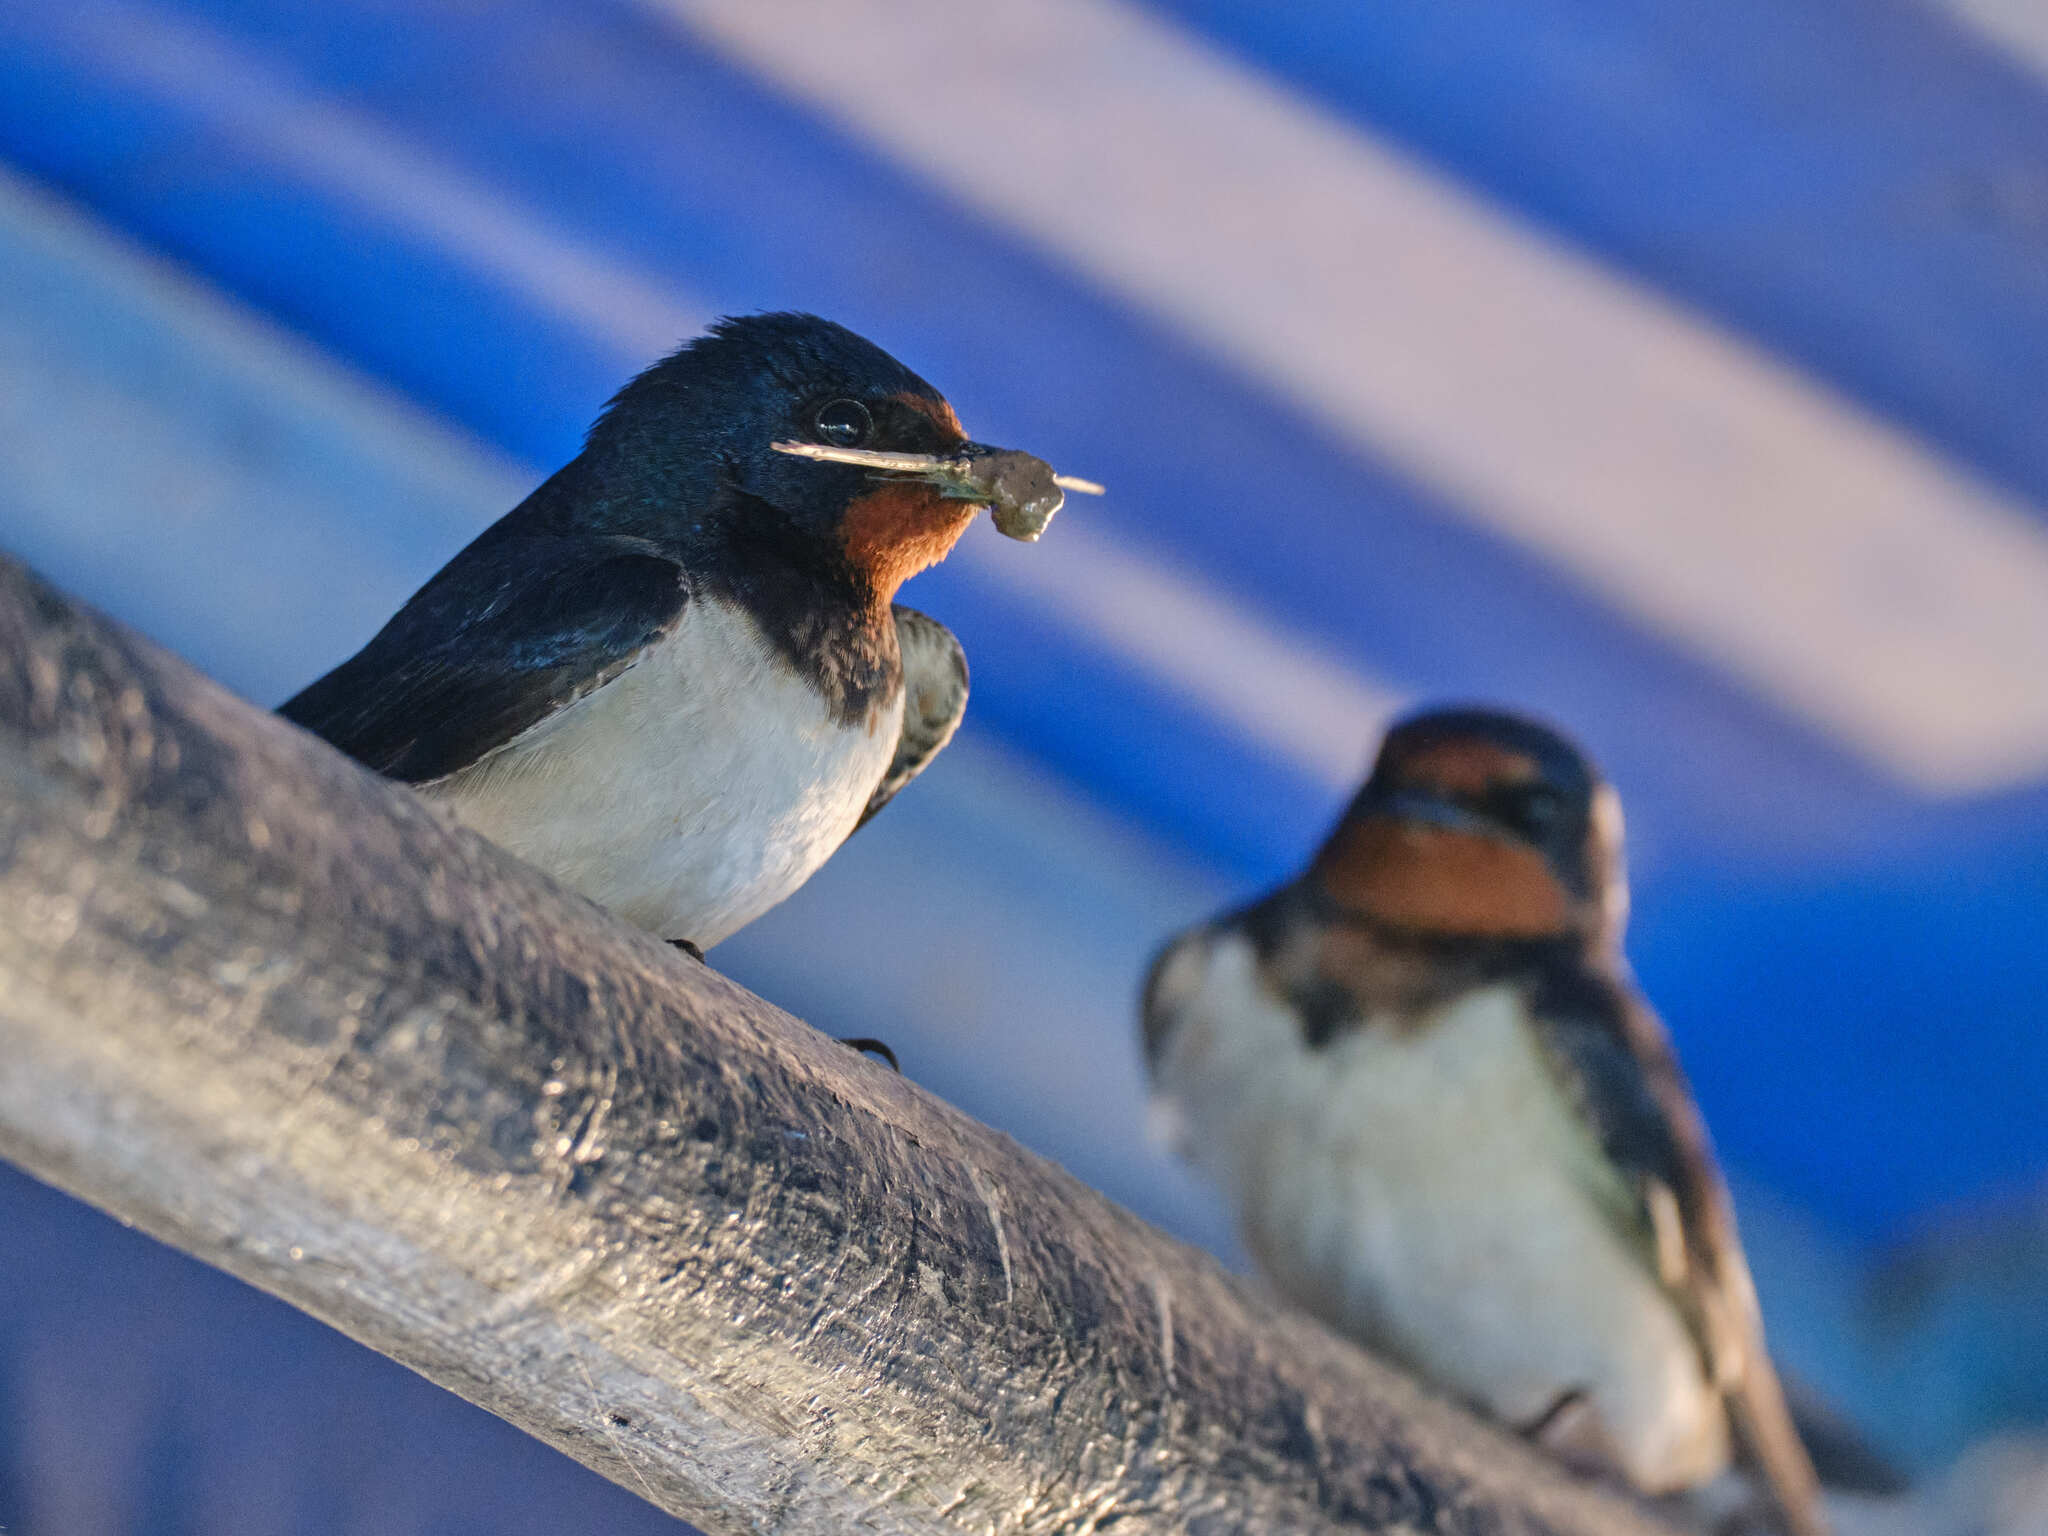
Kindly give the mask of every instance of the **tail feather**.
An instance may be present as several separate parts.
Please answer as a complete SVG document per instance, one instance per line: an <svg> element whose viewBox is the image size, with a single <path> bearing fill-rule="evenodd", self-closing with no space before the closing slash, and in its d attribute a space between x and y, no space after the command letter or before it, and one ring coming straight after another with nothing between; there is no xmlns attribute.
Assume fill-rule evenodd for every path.
<svg viewBox="0 0 2048 1536"><path fill-rule="evenodd" d="M1882 1498L1902 1496L1912 1489L1909 1477L1853 1423L1821 1398L1817 1390L1795 1378L1781 1380L1789 1410L1824 1491Z"/></svg>
<svg viewBox="0 0 2048 1536"><path fill-rule="evenodd" d="M1745 1364L1741 1379L1727 1399L1737 1434L1762 1475L1790 1536L1830 1536L1830 1527L1822 1502L1820 1482L1787 1402L1783 1387L1767 1354L1759 1349Z"/></svg>

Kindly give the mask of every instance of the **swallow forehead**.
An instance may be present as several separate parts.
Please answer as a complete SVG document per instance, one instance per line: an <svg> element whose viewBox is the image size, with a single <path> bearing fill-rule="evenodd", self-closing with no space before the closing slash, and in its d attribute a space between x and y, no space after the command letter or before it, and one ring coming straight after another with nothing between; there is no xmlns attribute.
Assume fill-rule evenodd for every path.
<svg viewBox="0 0 2048 1536"><path fill-rule="evenodd" d="M952 405L937 394L926 394L914 391L900 391L890 396L891 401L927 419L951 442L965 441L966 434Z"/></svg>
<svg viewBox="0 0 2048 1536"><path fill-rule="evenodd" d="M1382 781L1435 789L1442 793L1474 793L1541 782L1572 796L1590 794L1601 777L1579 747L1563 733L1533 718L1482 707L1449 707L1413 715L1397 723L1385 738L1375 776Z"/></svg>
<svg viewBox="0 0 2048 1536"><path fill-rule="evenodd" d="M1534 783L1543 777L1543 766L1534 756L1483 738L1466 737L1429 740L1411 745L1390 743L1387 766L1393 778L1404 785L1420 786L1452 796L1479 795L1496 786Z"/></svg>

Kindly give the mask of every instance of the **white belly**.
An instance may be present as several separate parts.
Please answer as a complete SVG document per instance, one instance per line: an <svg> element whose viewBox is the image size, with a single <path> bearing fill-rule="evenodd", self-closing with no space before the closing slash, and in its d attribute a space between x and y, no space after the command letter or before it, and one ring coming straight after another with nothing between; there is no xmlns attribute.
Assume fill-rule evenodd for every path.
<svg viewBox="0 0 2048 1536"><path fill-rule="evenodd" d="M822 698L781 659L743 612L701 598L690 605L676 633L612 682L476 765L426 789L465 824L621 916L663 936L713 945L783 900L806 880L851 832L891 758L901 729L901 698L867 724L847 726L832 719Z"/></svg>
<svg viewBox="0 0 2048 1536"><path fill-rule="evenodd" d="M1157 1074L1157 1092L1190 1157L1223 1185L1234 1201L1249 1245L1276 1287L1297 1303L1511 1424L1531 1424L1569 1390L1589 1396L1631 1479L1651 1492L1695 1484L1716 1472L1728 1457L1726 1416L1676 1308L1642 1261L1606 1221L1589 1191L1603 1175L1595 1142L1566 1107L1511 990L1473 992L1414 1028L1374 1023L1311 1054L1291 1013L1259 983L1249 942L1225 935L1178 963L1203 972L1168 978L1186 1002Z"/></svg>

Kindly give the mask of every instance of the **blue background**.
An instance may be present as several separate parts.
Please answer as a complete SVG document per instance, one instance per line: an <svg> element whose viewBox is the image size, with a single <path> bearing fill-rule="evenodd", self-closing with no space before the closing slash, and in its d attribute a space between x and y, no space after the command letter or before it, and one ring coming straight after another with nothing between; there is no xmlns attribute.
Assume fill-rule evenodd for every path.
<svg viewBox="0 0 2048 1536"><path fill-rule="evenodd" d="M16 484L0 491L0 544L267 704L338 659L529 477L572 454L595 408L657 349L571 317L437 229L423 184L328 174L318 151L415 164L673 296L676 335L713 312L801 306L847 321L949 390L974 431L1111 482L1110 498L1063 514L1404 699L1487 698L1538 707L1585 737L1625 793L1639 856L1632 957L1675 1033L1740 1189L1781 1349L1918 1465L1936 1465L1985 1426L2047 1416L2048 1359L2013 1354L2003 1320L2048 1304L2039 1274L1975 1307L1963 1383L1932 1407L1875 1344L1886 1253L1974 1208L2023 1214L2047 1164L2048 762L1966 793L1916 787L1413 474L1334 435L1245 369L900 161L791 86L628 4L17 0L0 12L0 164L20 189L0 242ZM1600 0L1493 8L1190 0L1148 12L1546 238L1753 348L2043 520L2048 500L2048 66L1929 5L1813 0L1678 7ZM1343 787L1162 681L1142 655L959 560L919 580L912 599L956 628L975 663L972 731L953 755L792 905L720 951L718 964L824 1026L891 1037L913 1074L1169 1227L1236 1259L1226 1220L1145 1142L1127 1014L1144 955L1172 928L1289 873L1343 800ZM29 1531L658 1529L668 1524L565 1462L233 1283L208 1275L9 1172L0 1181L0 1525ZM941 959L918 988L855 971L903 950ZM169 513L150 486L197 486ZM1944 1328L1931 1301L1903 1330Z"/></svg>

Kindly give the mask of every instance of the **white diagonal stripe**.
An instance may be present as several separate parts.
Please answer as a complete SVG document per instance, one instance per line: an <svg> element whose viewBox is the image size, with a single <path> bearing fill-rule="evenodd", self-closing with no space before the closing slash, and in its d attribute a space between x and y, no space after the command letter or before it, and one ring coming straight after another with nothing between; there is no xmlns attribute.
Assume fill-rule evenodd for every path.
<svg viewBox="0 0 2048 1536"><path fill-rule="evenodd" d="M1364 775L1379 737L1404 701L1305 639L1279 631L1200 578L1140 557L1072 514L1063 514L1038 544L1022 548L973 529L949 558L1063 620L1241 736L1278 748L1292 765L1332 789L1348 789Z"/></svg>
<svg viewBox="0 0 2048 1536"><path fill-rule="evenodd" d="M618 354L622 369L640 366L700 329L717 310L710 302L631 268L545 224L532 210L424 151L374 119L321 98L203 24L125 0L84 0L69 17L65 44L86 54L103 74L170 99L324 191L408 231ZM1393 694L1224 594L1118 549L1110 538L1076 529L1070 515L1051 538L1024 555L1050 552L1046 565L1070 577L1057 582L998 557L980 561L986 577L1122 653L1138 672L1320 781L1342 787L1358 770L1373 732L1392 707ZM503 511L512 504L503 468L469 488L475 506ZM0 220L37 197L0 179ZM1135 618L1144 615L1204 638L1173 645ZM459 452L452 441L440 452L443 465L466 464L476 452ZM1068 542L1086 542L1088 559L1061 552ZM420 472L431 471L436 455L425 454ZM50 226L76 222L53 213Z"/></svg>
<svg viewBox="0 0 2048 1536"><path fill-rule="evenodd" d="M1390 457L1482 519L1568 568L1615 604L1688 643L1913 783L1934 791L1978 790L2042 773L2048 752L2048 536L2022 508L1772 358L1526 227L1146 11L1112 0L962 6L951 0L641 0L723 53L816 106L977 209L1025 235L1135 305L1165 317L1353 441Z"/></svg>
<svg viewBox="0 0 2048 1536"><path fill-rule="evenodd" d="M1937 0L1940 4L1970 28L2005 50L2020 65L2048 79L2048 7L2039 0Z"/></svg>
<svg viewBox="0 0 2048 1536"><path fill-rule="evenodd" d="M82 0L69 22L68 44L88 54L102 73L182 104L293 174L459 258L465 266L534 302L539 309L579 327L620 359L622 368L642 366L702 330L712 312L699 301L620 265L603 252L545 224L531 209L494 191L369 117L296 88L262 59L196 22L147 6L111 0Z"/></svg>

